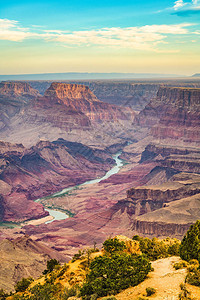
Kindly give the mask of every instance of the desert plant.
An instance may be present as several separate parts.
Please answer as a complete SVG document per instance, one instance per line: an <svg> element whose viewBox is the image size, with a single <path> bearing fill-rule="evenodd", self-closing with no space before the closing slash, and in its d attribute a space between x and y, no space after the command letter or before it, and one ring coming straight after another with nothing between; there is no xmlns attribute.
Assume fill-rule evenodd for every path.
<svg viewBox="0 0 200 300"><path fill-rule="evenodd" d="M60 265L59 261L56 260L56 259L52 259L48 261L47 262L47 267L43 272L44 275L51 272L55 269L56 266Z"/></svg>
<svg viewBox="0 0 200 300"><path fill-rule="evenodd" d="M109 294L115 294L119 292L119 291L138 284L144 280L151 269L151 265L148 259L142 256L138 255L129 255L125 253L118 254L120 253L113 254L113 247L111 251L112 255L110 256L106 255L97 257L91 262L89 274L87 276L86 281L80 291L83 299L87 299L87 296L96 293L100 297L105 296Z"/></svg>
<svg viewBox="0 0 200 300"><path fill-rule="evenodd" d="M143 254L147 255L147 257L151 260L155 260L166 257L174 255L179 255L179 253L180 241L176 240L177 239L171 240L168 238L165 240L160 240L156 238L151 239L147 238L144 238L137 235L135 235L134 237L133 235L133 240L139 241L140 249Z"/></svg>
<svg viewBox="0 0 200 300"><path fill-rule="evenodd" d="M180 246L180 254L181 258L187 261L190 261L191 259L195 259L199 261L200 261L200 222L198 219L195 224L191 225L189 229L183 239Z"/></svg>
<svg viewBox="0 0 200 300"><path fill-rule="evenodd" d="M0 300L5 300L8 296L8 294L2 289L0 289Z"/></svg>
<svg viewBox="0 0 200 300"><path fill-rule="evenodd" d="M120 241L116 238L112 238L114 239L108 239L103 243L103 247L106 253L110 254L111 255L117 252L122 252L126 247L124 242L122 241Z"/></svg>
<svg viewBox="0 0 200 300"><path fill-rule="evenodd" d="M191 294L187 289L186 285L182 283L180 286L181 290L181 293L179 295L179 300L193 300L190 295Z"/></svg>
<svg viewBox="0 0 200 300"><path fill-rule="evenodd" d="M200 286L200 270L198 269L194 269L193 271L188 273L186 277L186 280L189 284L197 286Z"/></svg>
<svg viewBox="0 0 200 300"><path fill-rule="evenodd" d="M150 296L156 293L156 289L152 287L148 287L147 286L146 291L147 296Z"/></svg>
<svg viewBox="0 0 200 300"><path fill-rule="evenodd" d="M182 260L182 261L175 263L173 266L176 270L185 268L189 265L188 264L186 261Z"/></svg>
<svg viewBox="0 0 200 300"><path fill-rule="evenodd" d="M33 278L31 277L27 278L23 278L19 281L17 283L15 286L16 293L17 292L24 292L29 286L33 280Z"/></svg>

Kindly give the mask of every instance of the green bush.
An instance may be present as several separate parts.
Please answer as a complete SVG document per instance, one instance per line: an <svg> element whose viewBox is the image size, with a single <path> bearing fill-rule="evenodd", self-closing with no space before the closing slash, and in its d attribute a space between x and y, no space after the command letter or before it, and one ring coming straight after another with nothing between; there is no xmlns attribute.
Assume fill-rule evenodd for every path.
<svg viewBox="0 0 200 300"><path fill-rule="evenodd" d="M8 294L2 289L0 289L0 300L5 300L8 296Z"/></svg>
<svg viewBox="0 0 200 300"><path fill-rule="evenodd" d="M195 259L199 261L200 261L200 221L198 220L195 224L191 225L189 229L183 239L180 246L180 256L183 260L190 261L191 259Z"/></svg>
<svg viewBox="0 0 200 300"><path fill-rule="evenodd" d="M149 287L148 288L147 286L146 291L147 296L150 296L156 293L156 292L155 288Z"/></svg>
<svg viewBox="0 0 200 300"><path fill-rule="evenodd" d="M126 247L124 242L122 241L120 241L116 238L112 239L108 239L103 243L103 247L106 253L107 252L108 254L112 254L118 252L122 252Z"/></svg>
<svg viewBox="0 0 200 300"><path fill-rule="evenodd" d="M135 240L139 241L140 247L141 252L146 255L151 260L156 260L162 258L164 258L170 256L175 255L179 256L179 252L180 242L177 240L171 240L168 238L165 240L160 240L156 238L151 239L147 238L139 237L138 235L134 235L136 236L133 236L133 240Z"/></svg>
<svg viewBox="0 0 200 300"><path fill-rule="evenodd" d="M77 292L77 288L74 286L71 288L66 288L63 293L62 296L61 300L62 298L62 300L66 300L71 297L74 296L76 296Z"/></svg>
<svg viewBox="0 0 200 300"><path fill-rule="evenodd" d="M97 257L91 262L89 274L87 276L86 281L83 285L80 291L83 299L87 299L88 295L96 294L100 297L106 296L110 294L115 294L124 289L128 288L128 287L137 285L144 280L151 269L151 265L148 259L142 256L138 255L129 255L125 253L118 253L114 254L112 248L111 250L112 256L101 256Z"/></svg>
<svg viewBox="0 0 200 300"><path fill-rule="evenodd" d="M38 284L34 286L34 287L30 289L31 294L30 298L26 298L28 299L33 300L41 300L39 299L46 300L54 300L55 298L54 296L59 292L60 288L60 284L55 284L45 283L44 285Z"/></svg>
<svg viewBox="0 0 200 300"><path fill-rule="evenodd" d="M186 278L186 280L189 284L197 286L200 286L200 270L198 269L194 269L193 272L189 272Z"/></svg>
<svg viewBox="0 0 200 300"><path fill-rule="evenodd" d="M179 300L193 300L193 298L191 298L190 293L187 289L185 284L181 284L180 286L181 290L181 293L179 295Z"/></svg>
<svg viewBox="0 0 200 300"><path fill-rule="evenodd" d="M22 280L17 282L17 285L16 283L15 288L16 292L24 292L29 286L33 280L33 278L31 277L27 278L22 278Z"/></svg>
<svg viewBox="0 0 200 300"><path fill-rule="evenodd" d="M51 272L55 269L56 266L60 265L59 261L55 260L57 259L52 259L48 261L47 262L47 270L46 268L43 272L44 275Z"/></svg>
<svg viewBox="0 0 200 300"><path fill-rule="evenodd" d="M75 262L76 260L84 258L84 255L85 251L83 250L79 250L78 253L74 254L73 259L72 257L72 262Z"/></svg>
<svg viewBox="0 0 200 300"><path fill-rule="evenodd" d="M179 262L174 264L173 266L176 270L186 268L188 265L189 264L185 261L181 261Z"/></svg>

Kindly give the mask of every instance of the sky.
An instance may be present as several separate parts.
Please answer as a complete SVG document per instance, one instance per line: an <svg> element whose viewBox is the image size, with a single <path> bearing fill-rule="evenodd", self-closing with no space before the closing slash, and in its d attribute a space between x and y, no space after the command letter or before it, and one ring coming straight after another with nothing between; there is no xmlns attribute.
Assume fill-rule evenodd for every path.
<svg viewBox="0 0 200 300"><path fill-rule="evenodd" d="M152 73L190 75L200 72L200 0L179 0L175 1L157 0L103 0L99 1L83 0L48 1L28 0L12 0L6 1L0 0L0 74L15 74L77 72L105 72Z"/></svg>

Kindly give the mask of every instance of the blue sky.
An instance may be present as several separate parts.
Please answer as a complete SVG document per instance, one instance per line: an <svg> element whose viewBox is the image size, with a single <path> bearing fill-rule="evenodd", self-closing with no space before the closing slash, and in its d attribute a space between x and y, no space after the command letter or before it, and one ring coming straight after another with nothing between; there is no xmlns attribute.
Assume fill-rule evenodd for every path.
<svg viewBox="0 0 200 300"><path fill-rule="evenodd" d="M0 74L36 73L45 72L147 72L184 74L188 75L200 71L200 0L186 1L182 0L172 1L146 1L120 1L116 0L104 1L66 1L4 1L0 0Z"/></svg>

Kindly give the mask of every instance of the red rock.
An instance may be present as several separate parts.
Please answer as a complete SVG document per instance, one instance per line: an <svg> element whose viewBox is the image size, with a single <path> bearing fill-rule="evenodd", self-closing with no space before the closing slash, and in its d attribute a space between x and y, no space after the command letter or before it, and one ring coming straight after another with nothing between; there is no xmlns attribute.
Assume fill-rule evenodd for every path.
<svg viewBox="0 0 200 300"><path fill-rule="evenodd" d="M64 188L82 183L88 180L97 178L98 176L102 176L111 168L113 161L110 155L103 151L92 149L79 143L73 143L60 139L52 143L48 142L40 142L35 146L29 149L24 148L22 145L13 145L9 143L1 142L1 163L0 174L2 182L11 188L6 189L2 187L3 201L3 221L23 221L27 219L33 219L40 218L48 214L44 210L42 205L31 201L46 195L49 195Z"/></svg>
<svg viewBox="0 0 200 300"><path fill-rule="evenodd" d="M12 82L14 81L9 82L5 81L6 82L0 82L0 98L2 97L10 99L15 98L23 99L27 98L27 99L36 97L40 95L38 91L32 88L28 83L24 82Z"/></svg>
<svg viewBox="0 0 200 300"><path fill-rule="evenodd" d="M169 138L174 139L181 139L185 142L196 142L200 143L200 89L189 88L165 87L160 87L156 98L151 101L140 113L136 119L136 122L142 126L152 127L151 131L153 136L156 138L163 139Z"/></svg>

